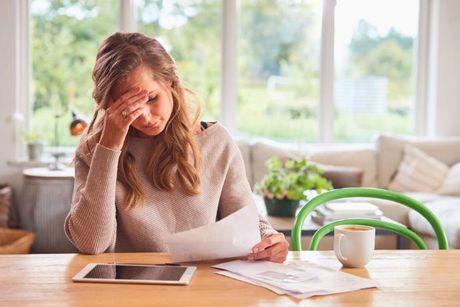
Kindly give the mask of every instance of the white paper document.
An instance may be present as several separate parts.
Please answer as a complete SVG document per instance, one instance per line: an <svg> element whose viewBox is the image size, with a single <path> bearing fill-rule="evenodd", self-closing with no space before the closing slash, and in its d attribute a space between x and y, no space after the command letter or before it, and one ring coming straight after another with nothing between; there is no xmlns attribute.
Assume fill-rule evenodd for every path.
<svg viewBox="0 0 460 307"><path fill-rule="evenodd" d="M256 206L247 206L214 223L193 229L171 235L167 242L169 250L173 262L184 262L216 259L245 256L249 255L252 247L260 241L259 222L258 212Z"/></svg>
<svg viewBox="0 0 460 307"><path fill-rule="evenodd" d="M373 280L357 277L353 275L338 271L309 262L299 260L287 262L282 264L265 261L244 261L238 260L212 266L225 271L220 271L215 273L267 288L278 294L286 294L301 299L307 298L316 295L322 295L353 291L368 288L377 287L377 283Z"/></svg>

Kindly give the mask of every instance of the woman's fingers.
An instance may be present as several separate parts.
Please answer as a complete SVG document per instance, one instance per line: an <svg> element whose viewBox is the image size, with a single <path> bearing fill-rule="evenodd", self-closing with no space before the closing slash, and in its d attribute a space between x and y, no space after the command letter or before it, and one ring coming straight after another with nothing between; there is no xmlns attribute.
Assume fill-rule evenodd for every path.
<svg viewBox="0 0 460 307"><path fill-rule="evenodd" d="M286 239L283 237L285 236L281 233L277 233L279 234L274 234L267 237L257 244L252 248L252 251L254 254L260 252L258 251L262 251L268 247L273 245Z"/></svg>
<svg viewBox="0 0 460 307"><path fill-rule="evenodd" d="M286 260L288 253L289 249L289 245L287 242L287 246L288 247L284 248L277 253L275 253L271 255L269 260L275 262L283 262Z"/></svg>
<svg viewBox="0 0 460 307"><path fill-rule="evenodd" d="M143 93L143 90L139 87L135 87L131 88L116 99L113 99L111 103L107 106L107 110L112 109L110 110L115 110L122 106L126 101L134 97Z"/></svg>
<svg viewBox="0 0 460 307"><path fill-rule="evenodd" d="M143 108L139 107L127 115L126 120L127 121L129 125L141 115L143 111Z"/></svg>
<svg viewBox="0 0 460 307"><path fill-rule="evenodd" d="M135 87L126 92L107 108L104 121L104 126L100 143L109 148L120 150L124 143L127 133L132 122L142 114L143 110L143 105L148 99L147 91L142 90L138 87Z"/></svg>
<svg viewBox="0 0 460 307"><path fill-rule="evenodd" d="M252 255L254 260L258 260L268 258L277 254L283 251L284 249L283 245L281 243L278 243L273 246L271 246L262 251Z"/></svg>
<svg viewBox="0 0 460 307"><path fill-rule="evenodd" d="M104 126L100 142L103 146L117 150L120 150L123 146L129 127L132 123L137 118L144 112L144 107L139 104L138 103L137 108L133 109L131 107L132 112L125 111L114 113L113 112L106 115L104 122ZM122 114L120 113L125 112Z"/></svg>
<svg viewBox="0 0 460 307"><path fill-rule="evenodd" d="M124 93L119 97L116 99L112 99L111 103L108 105L106 109L113 108L115 108L120 105L121 102L129 98L138 94L141 90L141 88L139 87L133 87Z"/></svg>
<svg viewBox="0 0 460 307"><path fill-rule="evenodd" d="M286 252L284 253L280 253L271 257L270 258L269 260L273 262L282 263L286 260L288 253Z"/></svg>
<svg viewBox="0 0 460 307"><path fill-rule="evenodd" d="M127 130L129 126L132 122L131 114L136 111L142 112L142 108L145 103L148 99L147 95L143 96L135 96L130 99L130 103L126 103L121 107L115 110L113 109L107 109L107 120L109 125L114 125L118 127L123 131ZM141 114L136 114L136 118Z"/></svg>
<svg viewBox="0 0 460 307"><path fill-rule="evenodd" d="M253 247L253 254L249 255L248 259L251 260L270 259L270 261L274 261L278 262L280 261L284 261L288 252L289 248L289 243L285 239L284 234L274 234L264 239Z"/></svg>
<svg viewBox="0 0 460 307"><path fill-rule="evenodd" d="M270 260L273 258L279 257L281 255L285 254L287 255L289 248L289 243L284 239L275 244L275 245L271 246L266 249L265 250L253 255L253 259L256 260L270 258Z"/></svg>
<svg viewBox="0 0 460 307"><path fill-rule="evenodd" d="M117 112L122 115L123 119L126 119L126 116L133 112L138 109L142 107L147 100L147 97L143 98L139 98L138 100L131 104L128 104L124 107L119 109ZM125 116L123 116L124 114Z"/></svg>
<svg viewBox="0 0 460 307"><path fill-rule="evenodd" d="M119 133L124 134L128 129L132 122L143 112L143 108L144 104L148 98L144 97L142 98L138 98L135 102L120 109L116 111L112 110L108 110L105 120L105 125L112 133L119 134L115 131L119 131Z"/></svg>
<svg viewBox="0 0 460 307"><path fill-rule="evenodd" d="M121 110L126 107L137 103L140 101L144 102L147 101L148 97L148 94L146 90L139 92L138 94L127 99L123 101L123 103L116 109L117 111Z"/></svg>
<svg viewBox="0 0 460 307"><path fill-rule="evenodd" d="M147 99L148 95L147 96L147 91L143 90L132 96L130 96L126 98L120 98L111 106L106 110L110 113L115 113L123 111L123 109L138 102L139 100L143 100L144 101Z"/></svg>

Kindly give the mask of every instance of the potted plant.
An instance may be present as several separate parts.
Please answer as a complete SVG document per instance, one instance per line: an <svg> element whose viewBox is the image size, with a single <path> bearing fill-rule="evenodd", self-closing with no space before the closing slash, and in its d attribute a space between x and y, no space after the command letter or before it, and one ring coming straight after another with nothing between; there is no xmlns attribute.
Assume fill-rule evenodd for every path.
<svg viewBox="0 0 460 307"><path fill-rule="evenodd" d="M44 142L35 131L28 131L23 134L23 139L24 141L27 145L27 149L28 157L29 161L36 161L40 160L41 157L43 152L44 146Z"/></svg>
<svg viewBox="0 0 460 307"><path fill-rule="evenodd" d="M272 216L295 216L296 211L301 201L309 200L306 191L315 190L319 193L324 190L328 190L332 188L332 183L323 177L323 171L316 165L304 159L295 160L290 158L283 163L278 157L273 157L265 163L267 168L268 172L261 182L256 185L256 191L262 195L267 209L267 213Z"/></svg>

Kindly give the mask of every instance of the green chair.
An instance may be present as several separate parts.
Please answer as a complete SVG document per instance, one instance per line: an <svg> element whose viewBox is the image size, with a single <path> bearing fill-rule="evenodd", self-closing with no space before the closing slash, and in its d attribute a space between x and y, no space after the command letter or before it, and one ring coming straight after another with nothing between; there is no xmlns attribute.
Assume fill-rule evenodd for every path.
<svg viewBox="0 0 460 307"><path fill-rule="evenodd" d="M300 211L296 218L292 232L291 245L293 251L301 251L301 235L303 223L308 215L317 207L329 201L346 198L357 197L362 197L383 199L390 200L414 209L427 219L433 228L437 237L439 249L448 249L448 244L447 237L438 218L424 205L418 201L405 195L387 190L374 188L344 188L329 191L318 195L309 201ZM407 228L396 224L378 220L359 218L351 219L341 220L330 223L317 230L314 234L310 243L309 250L316 250L321 239L330 232L338 225L363 225L390 230L398 233L411 240L421 249L428 249L422 238L414 232Z"/></svg>

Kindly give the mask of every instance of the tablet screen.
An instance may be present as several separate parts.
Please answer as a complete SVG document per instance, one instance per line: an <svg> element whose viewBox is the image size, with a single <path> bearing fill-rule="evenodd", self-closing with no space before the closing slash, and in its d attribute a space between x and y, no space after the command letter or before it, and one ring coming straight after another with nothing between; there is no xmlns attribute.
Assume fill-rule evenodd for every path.
<svg viewBox="0 0 460 307"><path fill-rule="evenodd" d="M104 265L98 264L84 276L84 278L107 279L153 280L174 281L179 281L186 270L186 267L164 266L143 266L121 265Z"/></svg>

